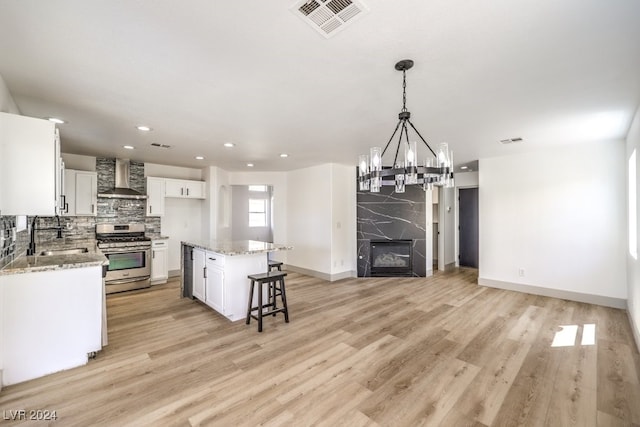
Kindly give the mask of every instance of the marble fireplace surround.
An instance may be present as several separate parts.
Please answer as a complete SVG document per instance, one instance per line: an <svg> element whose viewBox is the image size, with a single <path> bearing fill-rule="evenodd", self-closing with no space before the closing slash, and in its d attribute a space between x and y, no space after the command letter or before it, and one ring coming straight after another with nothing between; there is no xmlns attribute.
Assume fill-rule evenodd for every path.
<svg viewBox="0 0 640 427"><path fill-rule="evenodd" d="M405 193L394 193L394 186L384 186L379 193L357 192L357 269L358 277L371 277L371 261L370 247L371 241L392 240L410 240L412 244L412 276L419 277L426 277L426 207L425 192L417 186L407 186ZM389 276L396 276L390 272Z"/></svg>

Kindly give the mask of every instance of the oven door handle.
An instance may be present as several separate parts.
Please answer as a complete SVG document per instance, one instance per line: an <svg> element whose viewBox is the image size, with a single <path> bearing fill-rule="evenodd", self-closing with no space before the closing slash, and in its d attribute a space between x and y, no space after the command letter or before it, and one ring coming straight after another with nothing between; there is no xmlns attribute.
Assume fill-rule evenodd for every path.
<svg viewBox="0 0 640 427"><path fill-rule="evenodd" d="M141 276L141 277L122 279L105 281L105 285L120 284L135 282L141 281L145 281L149 279L149 276Z"/></svg>
<svg viewBox="0 0 640 427"><path fill-rule="evenodd" d="M151 248L149 247L147 248L105 248L101 249L101 250L104 255L117 254L127 253L144 252L150 252Z"/></svg>

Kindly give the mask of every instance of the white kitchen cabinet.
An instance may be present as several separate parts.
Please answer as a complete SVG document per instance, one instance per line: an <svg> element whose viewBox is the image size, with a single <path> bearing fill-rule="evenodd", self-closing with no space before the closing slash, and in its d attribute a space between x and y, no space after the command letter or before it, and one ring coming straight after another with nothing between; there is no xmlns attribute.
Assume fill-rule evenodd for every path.
<svg viewBox="0 0 640 427"><path fill-rule="evenodd" d="M205 182L201 181L184 180L165 178L165 193L166 197L182 198L205 199Z"/></svg>
<svg viewBox="0 0 640 427"><path fill-rule="evenodd" d="M224 270L220 263L220 257L224 258L224 256L210 252L207 252L206 267L205 290L205 303L222 314L224 314Z"/></svg>
<svg viewBox="0 0 640 427"><path fill-rule="evenodd" d="M64 185L63 200L64 204L63 211L65 216L97 216L97 173L89 171L81 171L66 169L64 172Z"/></svg>
<svg viewBox="0 0 640 427"><path fill-rule="evenodd" d="M75 198L76 216L95 216L97 213L97 172L78 171L76 174L75 184L76 192Z"/></svg>
<svg viewBox="0 0 640 427"><path fill-rule="evenodd" d="M37 215L50 216L58 214L61 210L63 203L58 199L62 192L61 183L62 176L61 169L62 165L59 148L59 138L54 124L46 120L28 117L14 114L0 113L0 146L2 146L2 155L0 159L0 180L3 188L0 201L0 211L2 215Z"/></svg>
<svg viewBox="0 0 640 427"><path fill-rule="evenodd" d="M165 178L147 177L147 203L146 216L164 216L165 196Z"/></svg>
<svg viewBox="0 0 640 427"><path fill-rule="evenodd" d="M2 385L10 385L63 370L86 364L90 353L98 351L102 348L103 283L101 265L82 268L76 268L8 275L0 276L0 286L2 294L0 312L3 318L1 323L3 340L2 353Z"/></svg>
<svg viewBox="0 0 640 427"><path fill-rule="evenodd" d="M200 249L194 248L193 251L193 287L192 292L193 296L201 301L205 302L205 296L206 256L206 252Z"/></svg>
<svg viewBox="0 0 640 427"><path fill-rule="evenodd" d="M151 266L151 275L150 279L152 285L166 283L168 278L168 239L163 239L161 240L152 240L152 245L151 249L152 253Z"/></svg>

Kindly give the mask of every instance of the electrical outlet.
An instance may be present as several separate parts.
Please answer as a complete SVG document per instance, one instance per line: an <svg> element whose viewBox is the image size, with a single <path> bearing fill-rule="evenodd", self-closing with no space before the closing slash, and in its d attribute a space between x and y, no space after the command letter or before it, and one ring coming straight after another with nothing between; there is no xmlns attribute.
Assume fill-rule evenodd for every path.
<svg viewBox="0 0 640 427"><path fill-rule="evenodd" d="M524 277L525 276L525 272L524 268L519 268L518 273L518 274L520 277Z"/></svg>

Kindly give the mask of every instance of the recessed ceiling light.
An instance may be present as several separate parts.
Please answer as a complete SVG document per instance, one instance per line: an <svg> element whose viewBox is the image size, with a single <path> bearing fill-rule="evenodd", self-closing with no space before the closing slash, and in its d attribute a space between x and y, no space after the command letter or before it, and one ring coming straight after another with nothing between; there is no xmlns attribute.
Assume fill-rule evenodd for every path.
<svg viewBox="0 0 640 427"><path fill-rule="evenodd" d="M247 165L245 166L250 167L254 167L254 164L252 163L247 163Z"/></svg>
<svg viewBox="0 0 640 427"><path fill-rule="evenodd" d="M225 146L223 147L231 148L235 146L235 144L230 142L227 142L223 144Z"/></svg>
<svg viewBox="0 0 640 427"><path fill-rule="evenodd" d="M284 153L280 154L280 157L283 158L287 158L288 156L288 154Z"/></svg>
<svg viewBox="0 0 640 427"><path fill-rule="evenodd" d="M122 147L126 149L133 150L134 148L134 147L130 145L125 145Z"/></svg>
<svg viewBox="0 0 640 427"><path fill-rule="evenodd" d="M58 118L53 117L49 117L48 120L54 123L59 124L63 124L67 122L63 120Z"/></svg>
<svg viewBox="0 0 640 427"><path fill-rule="evenodd" d="M196 156L195 159L198 160L204 160L204 157L202 156Z"/></svg>
<svg viewBox="0 0 640 427"><path fill-rule="evenodd" d="M137 129L141 131L146 131L144 132L150 131L153 129L149 127L144 125L140 125L136 127L138 128Z"/></svg>

